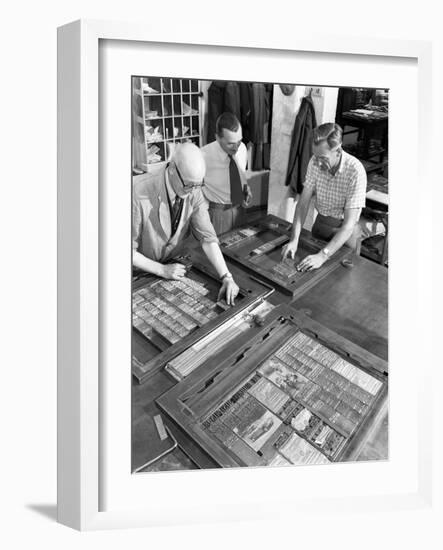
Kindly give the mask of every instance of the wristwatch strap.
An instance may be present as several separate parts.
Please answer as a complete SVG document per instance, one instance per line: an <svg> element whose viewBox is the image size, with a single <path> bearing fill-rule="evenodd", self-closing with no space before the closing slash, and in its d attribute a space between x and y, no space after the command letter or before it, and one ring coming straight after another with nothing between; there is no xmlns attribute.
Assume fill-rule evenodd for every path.
<svg viewBox="0 0 443 550"><path fill-rule="evenodd" d="M326 247L322 249L323 254L328 258L330 257L330 250Z"/></svg>
<svg viewBox="0 0 443 550"><path fill-rule="evenodd" d="M228 271L221 277L221 279L223 282L225 278L228 278L233 279L233 278L232 274Z"/></svg>

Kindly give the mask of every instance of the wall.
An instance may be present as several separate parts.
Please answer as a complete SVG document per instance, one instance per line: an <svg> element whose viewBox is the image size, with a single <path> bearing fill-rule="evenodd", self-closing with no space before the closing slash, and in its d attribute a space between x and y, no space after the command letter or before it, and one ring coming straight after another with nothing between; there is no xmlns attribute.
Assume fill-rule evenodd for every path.
<svg viewBox="0 0 443 550"><path fill-rule="evenodd" d="M289 96L285 96L278 85L274 85L274 94L272 130L271 165L268 200L268 212L292 222L296 201L289 196L288 189L284 184L286 176L293 127L302 99L307 94L306 86L296 86L294 92ZM312 95L316 117L318 124L335 120L338 92L338 88L321 88L321 96ZM313 218L312 209L307 218L305 226L310 228Z"/></svg>
<svg viewBox="0 0 443 550"><path fill-rule="evenodd" d="M202 93L201 104L201 121L200 119L201 127L202 145L205 145L207 142L208 115L208 90L212 82L211 80L200 80L200 89Z"/></svg>

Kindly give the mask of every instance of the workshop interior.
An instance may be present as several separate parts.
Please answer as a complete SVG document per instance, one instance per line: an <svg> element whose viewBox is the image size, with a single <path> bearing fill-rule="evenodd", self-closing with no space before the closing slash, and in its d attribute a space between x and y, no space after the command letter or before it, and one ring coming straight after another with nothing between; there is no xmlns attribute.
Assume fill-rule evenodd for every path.
<svg viewBox="0 0 443 550"><path fill-rule="evenodd" d="M389 89L321 86L313 83L280 83L201 80L147 75L131 77L133 232L132 321L132 365L128 370L132 391L132 473L241 467L274 467L366 461L388 460L388 345ZM202 161L205 175L196 177Z"/></svg>

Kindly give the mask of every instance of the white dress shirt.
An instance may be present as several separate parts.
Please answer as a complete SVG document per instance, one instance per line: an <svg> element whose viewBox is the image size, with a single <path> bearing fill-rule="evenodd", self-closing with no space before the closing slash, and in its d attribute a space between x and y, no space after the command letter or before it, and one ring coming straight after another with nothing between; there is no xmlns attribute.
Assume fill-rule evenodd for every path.
<svg viewBox="0 0 443 550"><path fill-rule="evenodd" d="M226 204L231 203L229 173L230 157L221 147L217 141L214 141L201 148L206 164L206 175L204 181L203 192L208 201L218 203ZM237 152L233 157L239 169L240 176L243 186L247 183L245 173L247 162L247 148L242 141Z"/></svg>

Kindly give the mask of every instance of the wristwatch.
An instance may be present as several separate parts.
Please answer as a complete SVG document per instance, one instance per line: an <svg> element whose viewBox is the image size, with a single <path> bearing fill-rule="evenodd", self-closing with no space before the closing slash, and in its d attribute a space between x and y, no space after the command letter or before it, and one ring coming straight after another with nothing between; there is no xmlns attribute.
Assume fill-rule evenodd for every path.
<svg viewBox="0 0 443 550"><path fill-rule="evenodd" d="M330 250L326 247L321 250L326 257L327 258L329 258L330 254Z"/></svg>
<svg viewBox="0 0 443 550"><path fill-rule="evenodd" d="M233 279L233 276L232 275L228 270L221 278L222 281L224 281L224 279L228 278Z"/></svg>

